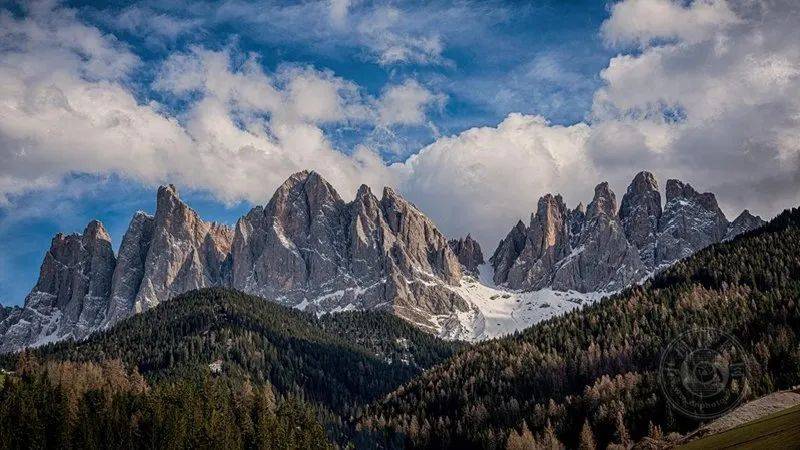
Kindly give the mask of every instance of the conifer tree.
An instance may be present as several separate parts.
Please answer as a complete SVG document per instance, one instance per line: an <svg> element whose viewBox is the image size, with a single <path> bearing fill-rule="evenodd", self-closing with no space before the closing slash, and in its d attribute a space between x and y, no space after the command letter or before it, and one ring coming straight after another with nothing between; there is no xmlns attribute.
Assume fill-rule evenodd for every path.
<svg viewBox="0 0 800 450"><path fill-rule="evenodd" d="M588 419L585 421L580 433L579 448L581 450L595 450L596 446L593 433L590 425Z"/></svg>

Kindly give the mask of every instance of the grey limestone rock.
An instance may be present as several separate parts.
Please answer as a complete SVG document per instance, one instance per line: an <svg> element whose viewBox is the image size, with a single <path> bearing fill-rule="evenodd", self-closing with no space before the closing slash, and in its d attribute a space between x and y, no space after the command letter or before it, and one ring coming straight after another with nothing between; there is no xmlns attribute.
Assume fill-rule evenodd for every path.
<svg viewBox="0 0 800 450"><path fill-rule="evenodd" d="M33 345L70 338L82 339L99 326L106 311L116 259L112 249L110 237L100 222L92 220L81 234L64 235L59 233L54 237L41 265L39 277L36 284L25 300L23 308L13 308L0 324L0 333L3 337L0 347L0 351L5 352Z"/></svg>
<svg viewBox="0 0 800 450"><path fill-rule="evenodd" d="M485 263L483 255L479 243L472 238L470 234L467 234L466 238L452 239L448 241L450 246L457 258L463 269L473 275L478 276L478 267L479 266Z"/></svg>
<svg viewBox="0 0 800 450"><path fill-rule="evenodd" d="M730 240L743 233L753 230L762 226L766 223L761 217L752 215L746 208L738 217L731 222L723 240L726 241Z"/></svg>

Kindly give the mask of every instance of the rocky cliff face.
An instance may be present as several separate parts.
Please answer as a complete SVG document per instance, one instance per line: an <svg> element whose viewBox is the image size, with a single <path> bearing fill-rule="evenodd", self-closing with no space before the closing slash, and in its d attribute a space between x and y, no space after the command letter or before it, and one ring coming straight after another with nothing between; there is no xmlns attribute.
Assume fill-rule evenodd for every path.
<svg viewBox="0 0 800 450"><path fill-rule="evenodd" d="M641 261L647 270L653 270L655 266L656 250L656 245L659 223L662 214L661 197L656 180L651 173L643 171L636 175L622 199L619 212L619 218L628 241L638 249Z"/></svg>
<svg viewBox="0 0 800 450"><path fill-rule="evenodd" d="M116 266L113 275L111 293L107 315L104 321L104 325L111 325L131 314L134 309L134 302L136 298L144 276L145 262L149 252L155 222L153 217L141 211L134 215L124 236L119 251Z"/></svg>
<svg viewBox="0 0 800 450"><path fill-rule="evenodd" d="M727 231L728 221L718 206L715 196L711 193L699 193L689 185L677 180L672 179L667 181L666 192L666 204L659 225L658 239L656 253L656 267L664 266L686 257L711 244L722 241Z"/></svg>
<svg viewBox="0 0 800 450"><path fill-rule="evenodd" d="M188 290L204 287L223 285L228 274L227 259L230 252L233 231L226 226L201 220L197 213L180 200L176 188L171 185L159 187L157 196L155 217L139 211L134 215L122 240L112 282L110 299L103 324L109 326L134 313L141 312Z"/></svg>
<svg viewBox="0 0 800 450"><path fill-rule="evenodd" d="M235 229L200 219L198 214L181 201L174 186L163 186L158 189L155 215L136 212L124 236L117 257L112 252L110 238L99 222L93 221L82 235L56 235L43 263L40 278L22 308L4 309L0 320L1 352L72 337L80 340L96 329L110 326L124 318L147 309L189 290L210 286L229 286L311 312L384 308L430 331L438 331L442 325L435 319L471 307L451 288L460 284L463 265L437 227L412 204L387 187L378 200L367 186L362 186L353 202L345 203L331 185L317 173L304 171L291 176L276 192L266 206L258 206L237 222ZM483 261L478 244L469 237L461 242L459 249L465 267L472 268Z"/></svg>
<svg viewBox="0 0 800 450"><path fill-rule="evenodd" d="M723 240L726 241L730 240L739 235L762 226L767 223L761 217L752 215L746 208L729 226Z"/></svg>
<svg viewBox="0 0 800 450"><path fill-rule="evenodd" d="M302 172L292 176L283 184L265 207L256 207L237 223L231 254L232 287L312 311L325 311L385 307L423 327L433 329L436 325L430 321L430 316L467 308L466 303L445 286L457 284L461 277L460 263L444 237L430 220L414 206L388 188L384 189L381 200L377 199L367 186L362 186L351 203L345 203L331 186L315 172Z"/></svg>
<svg viewBox="0 0 800 450"><path fill-rule="evenodd" d="M429 331L449 336L484 335L487 326L497 325L495 310L491 325L480 308L490 308L499 291L480 286L473 277L462 284L462 273L475 273L484 259L479 245L470 237L448 241L429 218L391 189L385 188L378 199L367 186L361 186L354 200L346 203L318 173L305 171L290 176L265 206L256 206L232 228L203 220L180 199L174 186L162 186L158 191L155 214L135 213L115 257L108 234L98 221L90 222L82 234L56 235L42 263L40 277L21 308L0 308L0 353L68 338L78 339L191 289L209 286L233 287L290 306L319 313L356 309L385 309ZM617 210L615 195L604 182L597 186L590 206L568 209L559 195L544 195L527 225L519 221L502 241L490 259L497 285L527 291L548 288L586 293L617 290L709 244L727 239L764 223L746 211L729 225L712 194L699 194L690 186L673 179L667 182L667 203L662 212L657 183L652 175L644 171L635 177Z"/></svg>
<svg viewBox="0 0 800 450"><path fill-rule="evenodd" d="M507 277L509 284L528 290L540 289L550 283L555 264L569 253L568 211L561 197L547 194L539 200L536 213L531 215L530 224L527 229L524 247L509 270Z"/></svg>
<svg viewBox="0 0 800 450"><path fill-rule="evenodd" d="M567 256L558 262L550 284L555 290L572 290L580 292L611 291L620 289L640 279L647 274L636 247L627 240L622 224L616 214L616 199L614 194L609 188L607 183L601 183L595 189L595 195L586 212L586 221L576 245Z"/></svg>
<svg viewBox="0 0 800 450"><path fill-rule="evenodd" d="M601 291L618 289L644 276L644 268L637 251L627 240L621 223L616 214L616 197L605 182L595 188L595 196L586 211L581 204L573 210L568 209L560 196L546 195L539 200L536 213L532 215L529 227L518 224L508 236L526 235L522 250L516 251L515 247L502 242L491 261L495 268L494 283L519 290L536 290L548 287L560 290L573 290L581 292Z"/></svg>
<svg viewBox="0 0 800 450"><path fill-rule="evenodd" d="M505 283L508 278L509 271L515 263L525 246L527 237L527 229L525 225L522 221L518 221L505 238L501 240L489 261L493 268L493 281L497 284Z"/></svg>
<svg viewBox="0 0 800 450"><path fill-rule="evenodd" d="M463 270L477 277L479 270L477 267L485 263L483 255L479 243L472 238L469 233L465 238L453 239L448 241L450 247L461 265Z"/></svg>
<svg viewBox="0 0 800 450"><path fill-rule="evenodd" d="M707 246L761 225L763 221L746 213L729 225L713 194L696 192L691 186L676 180L668 180L666 187L666 205L662 208L658 184L650 172L639 172L630 184L617 211L615 195L604 182L596 186L594 198L585 212L581 204L572 211L565 207L560 196L545 195L541 198L528 228L520 221L499 245L490 261L495 270L494 281L499 285L516 290L535 290L547 287L562 291L574 290L579 292L616 291Z"/></svg>
<svg viewBox="0 0 800 450"><path fill-rule="evenodd" d="M148 308L190 289L223 284L228 271L226 267L233 231L223 225L201 221L196 213L180 200L174 186L162 186L158 192L155 217L139 212L135 214L123 238L117 258L113 253L110 237L99 221L91 221L82 235L56 235L43 261L38 282L26 299L23 308L13 308L0 323L0 352L69 338L82 339L95 330L109 326L130 315Z"/></svg>
<svg viewBox="0 0 800 450"><path fill-rule="evenodd" d="M0 333L3 337L0 347L0 351L5 352L18 349L22 346L70 338L82 339L99 326L104 316L116 261L109 236L99 221L91 221L82 234L63 235L59 234L54 237L42 263L39 278L31 293L26 298L23 308L12 309L0 325Z"/></svg>
<svg viewBox="0 0 800 450"><path fill-rule="evenodd" d="M133 310L138 313L186 291L199 288L220 285L224 277L223 264L230 250L233 232L225 226L201 220L197 213L180 200L174 186L161 186L158 190L156 212L152 222L152 232L148 240L148 249L142 269L142 280L133 302Z"/></svg>

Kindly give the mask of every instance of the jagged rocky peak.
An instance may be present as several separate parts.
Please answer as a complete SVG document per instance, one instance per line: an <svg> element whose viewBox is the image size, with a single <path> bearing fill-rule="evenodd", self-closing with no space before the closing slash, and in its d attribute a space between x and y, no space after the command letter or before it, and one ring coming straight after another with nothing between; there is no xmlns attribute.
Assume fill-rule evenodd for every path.
<svg viewBox="0 0 800 450"><path fill-rule="evenodd" d="M485 263L483 255L479 243L472 238L469 233L465 238L452 239L448 241L451 249L452 249L463 269L473 275L478 275L478 266Z"/></svg>
<svg viewBox="0 0 800 450"><path fill-rule="evenodd" d="M656 179L650 172L642 171L637 174L627 189L620 206L619 215L625 234L630 242L639 249L640 258L648 270L653 270L655 263L656 239L658 228L658 224L662 214L661 196Z"/></svg>
<svg viewBox="0 0 800 450"><path fill-rule="evenodd" d="M134 301L141 285L145 272L145 263L149 250L155 223L155 217L139 210L132 218L122 240L117 258L117 263L113 275L109 304L103 326L109 326L130 315L134 308Z"/></svg>
<svg viewBox="0 0 800 450"><path fill-rule="evenodd" d="M174 185L159 186L152 233L144 263L142 280L133 303L134 312L141 312L175 296L192 289L217 285L223 275L222 266L231 245L232 231L227 227L203 221L198 214L180 199Z"/></svg>
<svg viewBox="0 0 800 450"><path fill-rule="evenodd" d="M752 215L749 210L745 209L736 219L730 223L724 239L725 241L730 240L741 234L763 226L766 222L759 216Z"/></svg>
<svg viewBox="0 0 800 450"><path fill-rule="evenodd" d="M699 193L689 184L671 178L666 185L666 203L659 224L656 253L656 268L671 264L680 259L684 258L709 245L721 241L726 235L728 228L728 221L719 207L715 196L711 193Z"/></svg>
<svg viewBox="0 0 800 450"><path fill-rule="evenodd" d="M234 232L226 225L203 221L196 212L180 199L177 188L172 184L160 186L157 191L155 216L140 211L133 216L120 246L118 264L114 274L108 309L103 325L107 327L136 312L140 312L191 289L222 284L226 276L226 260L229 254Z"/></svg>
<svg viewBox="0 0 800 450"><path fill-rule="evenodd" d="M574 248L577 244L586 222L586 208L582 202L576 207L568 212L568 228L570 244Z"/></svg>
<svg viewBox="0 0 800 450"><path fill-rule="evenodd" d="M332 186L317 173L304 171L291 175L264 208L256 207L237 224L231 255L233 288L275 299L287 305L318 311L327 311L338 308L372 308L381 305L424 327L433 327L429 315L443 313L459 301L443 285L457 285L461 277L461 269L457 258L436 226L412 204L389 188L384 188L381 199L377 199L366 185L361 186L352 202L345 203Z"/></svg>
<svg viewBox="0 0 800 450"><path fill-rule="evenodd" d="M68 305L81 302L85 296L100 297L107 295L115 262L110 237L100 221L92 220L85 228L83 234L74 234L66 235L59 233L52 239L50 248L43 261L37 283L30 295L26 299L25 305L43 305L63 308Z"/></svg>
<svg viewBox="0 0 800 450"><path fill-rule="evenodd" d="M276 191L265 207L257 206L238 221L235 230L220 224L204 221L182 200L173 184L158 188L155 214L135 213L120 245L119 258L115 259L107 233L98 222L90 223L83 235L56 236L43 264L39 282L23 308L15 308L0 320L3 349L14 350L39 342L86 335L189 290L210 286L230 286L292 306L317 312L385 308L427 330L439 332L446 326L439 321L471 306L453 289L460 284L462 272L459 260L433 222L389 187L378 200L367 186L362 186L353 202L345 203L333 187L316 172L303 171L290 176ZM479 247L470 239L463 247L479 252Z"/></svg>
<svg viewBox="0 0 800 450"><path fill-rule="evenodd" d="M719 209L715 195L712 193L699 193L689 184L676 179L668 179L666 186L666 199L667 203L671 203L676 200L696 201L704 208L710 211L718 211Z"/></svg>
<svg viewBox="0 0 800 450"><path fill-rule="evenodd" d="M0 333L3 337L0 347L0 351L15 350L24 346L71 337L81 339L90 333L102 320L105 310L116 260L112 249L110 237L100 221L92 220L86 227L83 233L66 235L59 233L52 239L50 248L45 255L36 284L25 300L23 309L15 309L0 325ZM25 327L15 326L22 322Z"/></svg>
<svg viewBox="0 0 800 450"><path fill-rule="evenodd" d="M589 220L599 215L616 216L616 197L609 187L608 182L602 182L595 187L594 194L594 198L587 208L586 215Z"/></svg>
<svg viewBox="0 0 800 450"><path fill-rule="evenodd" d="M493 268L493 281L498 285L506 283L509 271L522 251L525 245L527 233L527 229L524 223L520 220L510 231L505 238L500 241L495 251L489 261Z"/></svg>
<svg viewBox="0 0 800 450"><path fill-rule="evenodd" d="M406 200L389 187L384 187L381 203L385 219L395 237L402 245L395 254L401 263L405 257L410 258L409 265L401 264L401 268L406 267L407 275L412 275L412 268L419 268L424 272L433 274L450 284L458 284L461 277L460 265L455 255L452 251L446 239L431 220L420 211L410 202Z"/></svg>
<svg viewBox="0 0 800 450"><path fill-rule="evenodd" d="M280 186L264 209L266 214L277 218L288 233L292 233L296 229L300 229L308 226L320 215L324 216L333 213L339 213L344 203L333 187L316 172L312 171L302 171L292 175Z"/></svg>
<svg viewBox="0 0 800 450"><path fill-rule="evenodd" d="M568 254L570 250L567 217L568 211L560 195L547 194L539 199L536 213L532 214L530 224L527 230L524 247L514 263L508 271L508 276L504 282L510 287L517 289L537 289L547 286L550 282L556 262Z"/></svg>
<svg viewBox="0 0 800 450"><path fill-rule="evenodd" d="M545 195L539 201L528 228L519 223L500 244L490 260L495 270L494 282L513 289L533 290L549 287L559 290L575 290L580 292L617 290L644 277L653 263L656 245L658 223L661 213L660 196L655 178L648 171L637 174L627 191L618 215L615 195L606 181L595 186L593 199L585 209L582 204L570 210L564 204L560 196Z"/></svg>
<svg viewBox="0 0 800 450"><path fill-rule="evenodd" d="M519 222L500 244L490 260L493 267L495 283L514 289L533 290L548 287L559 290L594 291L612 291L620 289L707 246L761 225L763 221L746 212L729 225L713 193L698 193L691 185L673 179L666 182L666 203L663 209L657 181L651 172L641 171L632 179L617 212L615 195L606 182L596 185L593 199L585 211L581 205L571 210L566 209L558 196L547 195L542 197L528 227Z"/></svg>
<svg viewBox="0 0 800 450"><path fill-rule="evenodd" d="M384 222L382 209L378 200L367 185L361 184L354 200L349 206L349 214L350 220L348 228L349 253L352 259L352 271L359 276L369 273L380 259L383 252L381 239L383 228L387 226Z"/></svg>
<svg viewBox="0 0 800 450"><path fill-rule="evenodd" d="M644 276L645 272L636 248L628 242L616 213L616 197L606 181L595 186L594 197L587 209L586 222L575 245L570 250L569 254L557 262L550 286L558 290L573 290L581 292L604 291L612 291L622 288Z"/></svg>
<svg viewBox="0 0 800 450"><path fill-rule="evenodd" d="M531 215L528 237L533 245L531 248L535 254L541 255L548 249L562 244L566 235L566 222L568 211L560 195L547 194L538 200L536 213Z"/></svg>
<svg viewBox="0 0 800 450"><path fill-rule="evenodd" d="M237 223L232 250L232 285L236 288L270 298L285 297L289 303L296 303L294 297L304 295L307 285L319 285L329 281L334 287L341 287L338 283L339 269L344 262L346 245L342 228L347 219L345 204L333 187L316 172L303 171L291 175L277 190L265 207L256 207Z"/></svg>

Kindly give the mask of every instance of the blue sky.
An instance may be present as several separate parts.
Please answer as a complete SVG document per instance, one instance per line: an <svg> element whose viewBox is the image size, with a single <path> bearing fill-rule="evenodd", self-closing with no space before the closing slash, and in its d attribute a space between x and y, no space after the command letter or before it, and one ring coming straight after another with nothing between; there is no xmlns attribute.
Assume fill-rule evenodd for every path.
<svg viewBox="0 0 800 450"><path fill-rule="evenodd" d="M103 221L117 246L135 210L153 211L157 184L171 182L204 218L232 224L255 204L264 204L279 183L295 170L317 169L348 198L359 184L393 185L425 211L451 236L473 232L489 254L510 225L531 212L538 196L550 191L563 193L569 204L589 201L594 184L609 179L620 199L628 180L640 169L650 169L661 181L674 176L716 193L730 219L745 207L767 216L798 201L800 99L787 95L800 87L798 11L790 0L765 0L748 4L718 0L380 2L337 0L317 2L222 1L190 3L173 0L130 2L0 2L0 142L0 304L20 304L35 282L44 252L55 232L80 232L93 217Z"/></svg>

